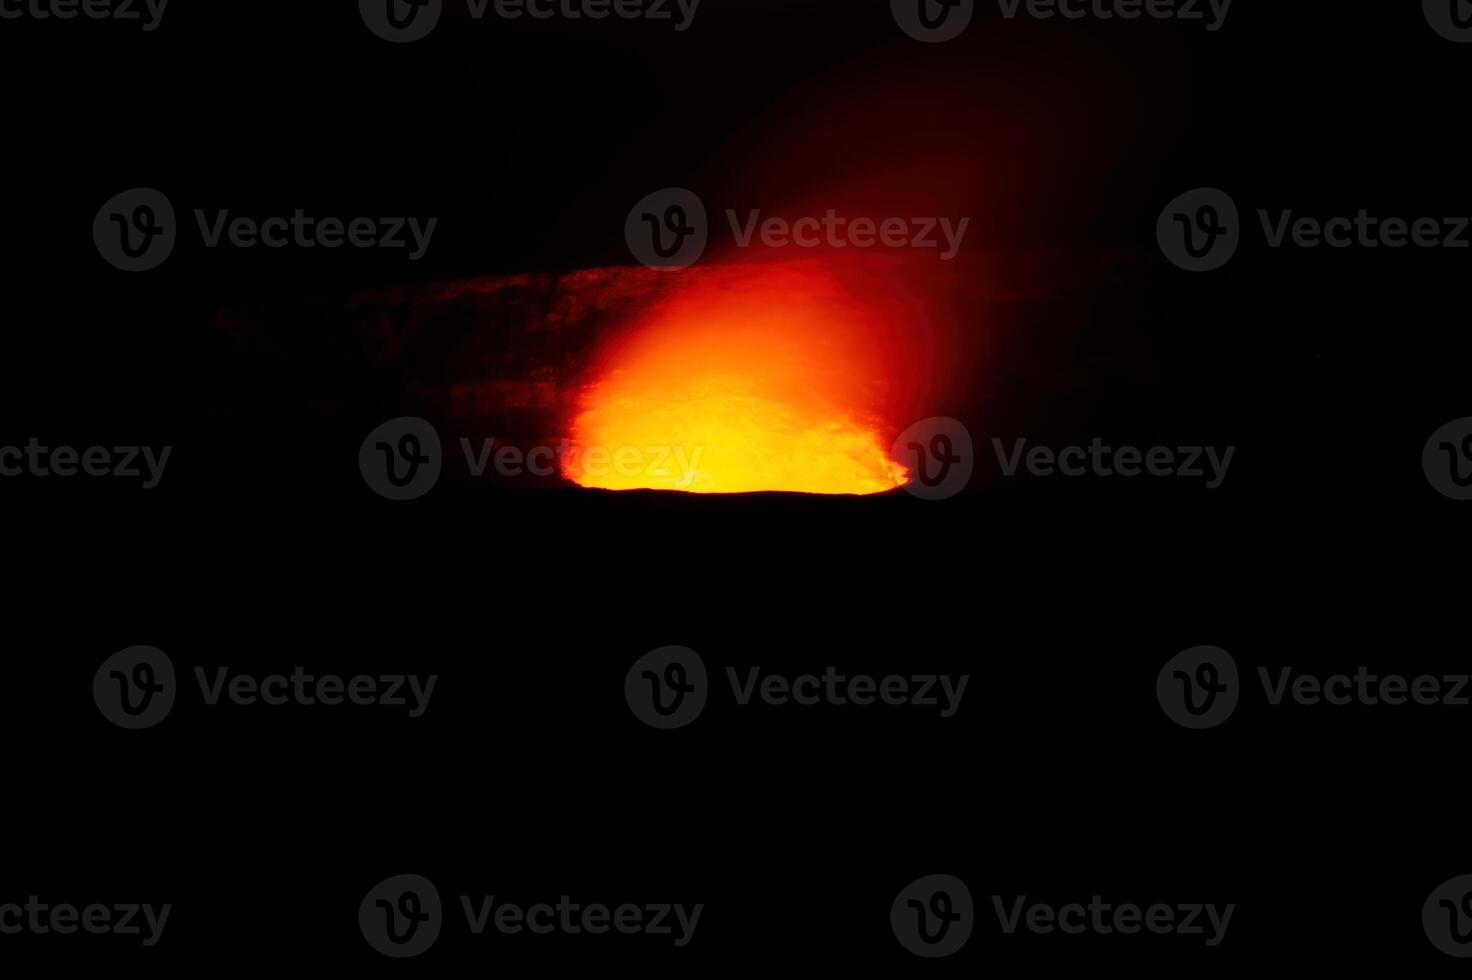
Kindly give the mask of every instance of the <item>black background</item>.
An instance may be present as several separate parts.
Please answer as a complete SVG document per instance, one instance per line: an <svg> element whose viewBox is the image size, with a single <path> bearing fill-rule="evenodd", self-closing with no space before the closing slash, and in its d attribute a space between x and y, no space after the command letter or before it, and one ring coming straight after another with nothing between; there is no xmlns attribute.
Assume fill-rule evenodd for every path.
<svg viewBox="0 0 1472 980"><path fill-rule="evenodd" d="M1242 208L1437 217L1468 214L1460 105L1472 53L1433 34L1417 6L1236 2L1221 32L1186 23L1007 22L985 4L962 39L928 47L903 37L884 3L704 1L688 33L645 23L476 24L451 15L426 42L391 47L365 31L353 3L173 3L154 34L120 23L0 21L7 171L1 444L174 444L168 477L152 492L101 481L0 480L7 561L3 900L174 902L162 944L146 951L119 937L3 937L0 959L116 961L232 974L292 963L360 972L613 965L653 971L1139 965L1214 974L1272 962L1451 969L1418 925L1425 895L1472 864L1460 818L1463 708L1268 708L1252 683L1232 720L1206 733L1176 728L1154 702L1154 675L1169 656L1198 643L1225 646L1250 678L1259 664L1325 671L1465 672L1465 518L1425 483L1419 453L1430 432L1466 411L1463 251L1268 250L1255 234L1221 273L1190 277L1159 258L1153 225L1163 203L1193 186L1223 186ZM755 184L730 171L744 132L782 118L797 93L867 77L865 96L917 71L996 109L952 122L1033 169L1001 186L973 247L1107 269L1087 286L990 311L974 387L947 409L977 437L1238 446L1226 483L1003 480L983 457L971 489L957 499L687 498L445 486L412 505L391 505L363 487L354 461L363 432L396 412L391 382L329 422L300 413L302 375L247 371L215 324L216 310L386 284L624 263L623 214L659 186L773 188L798 178L770 159ZM160 271L129 277L100 260L88 230L101 202L133 185L163 188L180 208L443 215L425 261L336 253L213 253L183 244ZM140 642L164 648L179 667L440 674L435 701L421 720L359 709L205 709L189 698L156 730L124 733L100 717L87 692L102 658ZM734 709L726 698L681 732L647 730L622 702L623 673L649 648L688 644L713 667L971 674L959 716L874 708ZM431 877L445 896L706 903L689 948L648 937L468 937L454 926L418 961L383 961L357 933L356 904L377 880L407 871ZM1238 903L1224 945L1180 937L1001 937L990 895L1069 901ZM941 871L966 879L979 906L972 943L949 961L914 960L888 932L889 902L912 879Z"/></svg>

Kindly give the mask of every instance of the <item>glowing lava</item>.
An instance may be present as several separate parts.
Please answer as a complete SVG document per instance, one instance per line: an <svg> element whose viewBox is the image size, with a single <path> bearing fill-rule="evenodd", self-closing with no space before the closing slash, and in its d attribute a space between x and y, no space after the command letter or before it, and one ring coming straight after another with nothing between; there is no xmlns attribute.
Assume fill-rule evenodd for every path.
<svg viewBox="0 0 1472 980"><path fill-rule="evenodd" d="M585 388L562 465L565 477L583 486L620 490L644 488L709 493L784 491L830 494L870 494L904 485L909 471L889 458L887 432L877 413L884 376L883 354L868 340L861 311L834 279L802 266L733 267L685 286L607 353L601 375Z"/></svg>

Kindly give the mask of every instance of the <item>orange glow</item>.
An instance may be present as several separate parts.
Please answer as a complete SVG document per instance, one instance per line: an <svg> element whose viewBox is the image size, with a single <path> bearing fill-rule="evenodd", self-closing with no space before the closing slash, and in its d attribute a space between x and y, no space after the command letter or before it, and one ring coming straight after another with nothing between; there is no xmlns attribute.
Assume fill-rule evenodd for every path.
<svg viewBox="0 0 1472 980"><path fill-rule="evenodd" d="M671 296L607 352L599 375L584 389L562 464L564 476L581 486L620 490L645 488L710 493L781 491L830 494L870 494L904 485L909 471L888 457L890 432L877 413L883 402L885 363L861 308L834 277L809 264L789 263L681 273Z"/></svg>

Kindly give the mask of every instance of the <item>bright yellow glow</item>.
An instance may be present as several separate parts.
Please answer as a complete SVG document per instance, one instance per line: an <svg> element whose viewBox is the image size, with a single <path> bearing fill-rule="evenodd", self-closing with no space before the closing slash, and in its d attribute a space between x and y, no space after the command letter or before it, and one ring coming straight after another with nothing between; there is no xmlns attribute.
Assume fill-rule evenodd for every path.
<svg viewBox="0 0 1472 980"><path fill-rule="evenodd" d="M781 491L833 494L869 494L904 485L908 469L889 459L884 431L871 409L881 370L856 321L845 320L845 305L831 293L832 286L805 273L769 270L681 292L609 356L605 373L586 388L572 428L572 447L561 460L566 477L583 486L620 490L644 488L710 493Z"/></svg>

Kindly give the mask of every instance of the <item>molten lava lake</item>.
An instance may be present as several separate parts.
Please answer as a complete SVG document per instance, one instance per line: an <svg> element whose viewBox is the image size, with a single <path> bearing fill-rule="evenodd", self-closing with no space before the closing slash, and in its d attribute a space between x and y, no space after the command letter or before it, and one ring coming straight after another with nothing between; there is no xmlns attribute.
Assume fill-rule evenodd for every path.
<svg viewBox="0 0 1472 980"><path fill-rule="evenodd" d="M897 397L912 389L897 314L906 312L900 294L880 296L882 281L828 262L733 265L692 277L673 283L668 296L640 313L598 352L571 412L569 444L560 461L564 477L580 486L613 490L652 489L704 493L783 491L816 494L875 494L905 485L909 469L891 457L891 441L906 422L894 418Z"/></svg>
<svg viewBox="0 0 1472 980"><path fill-rule="evenodd" d="M915 453L894 444L918 420L947 415L977 387L977 322L998 292L998 274L974 263L908 256L811 256L787 261L706 262L678 271L623 265L397 284L218 311L217 324L256 387L299 391L302 411L325 427L381 426L386 418L416 416L439 435L443 483L492 490L556 491L594 498L735 495L768 494L857 498L888 494L918 478Z"/></svg>

